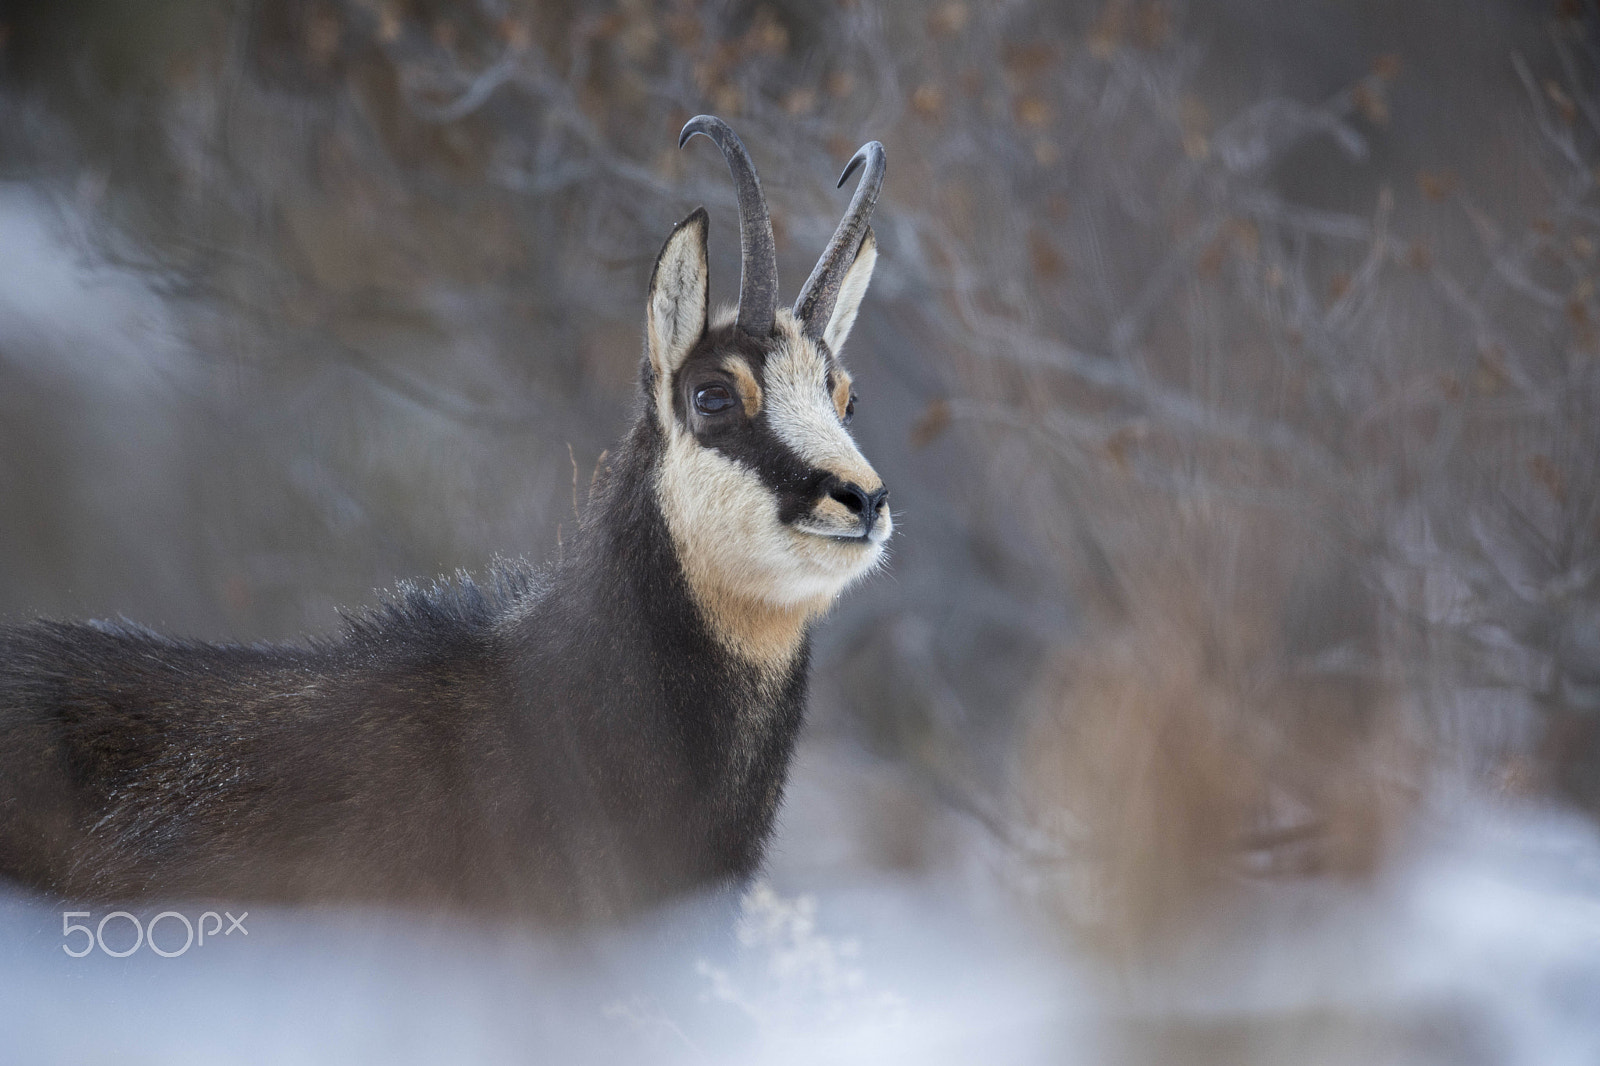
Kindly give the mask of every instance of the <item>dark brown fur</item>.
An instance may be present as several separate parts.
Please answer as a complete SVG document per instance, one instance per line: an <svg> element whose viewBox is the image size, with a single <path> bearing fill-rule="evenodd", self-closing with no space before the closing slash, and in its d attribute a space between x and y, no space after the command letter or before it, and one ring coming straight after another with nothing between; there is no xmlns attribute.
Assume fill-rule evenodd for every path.
<svg viewBox="0 0 1600 1066"><path fill-rule="evenodd" d="M47 893L79 900L158 896L398 902L572 918L617 914L699 885L746 878L757 867L777 806L803 707L807 655L803 646L784 678L763 677L726 653L694 609L650 484L663 441L646 402L562 560L544 574L506 565L487 581L404 588L376 610L350 618L342 636L290 646L214 645L171 639L131 625L38 623L0 628L0 874Z"/></svg>

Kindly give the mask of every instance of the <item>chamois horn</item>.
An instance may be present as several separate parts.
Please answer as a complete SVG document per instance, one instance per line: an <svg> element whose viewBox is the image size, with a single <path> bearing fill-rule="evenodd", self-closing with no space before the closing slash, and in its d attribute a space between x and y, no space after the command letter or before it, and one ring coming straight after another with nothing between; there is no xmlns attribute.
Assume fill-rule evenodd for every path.
<svg viewBox="0 0 1600 1066"><path fill-rule="evenodd" d="M751 158L739 138L723 120L711 115L700 115L691 119L682 129L679 142L680 149L696 134L704 135L713 141L723 154L735 182L740 212L741 274L737 324L744 332L760 337L769 336L773 330L778 293L776 253L770 214Z"/></svg>
<svg viewBox="0 0 1600 1066"><path fill-rule="evenodd" d="M870 141L859 149L844 169L837 184L840 188L856 169L864 163L865 170L844 216L802 290L793 309L805 335L815 340L821 340L831 316L844 278L862 243L883 182L886 166L885 150L879 141Z"/></svg>

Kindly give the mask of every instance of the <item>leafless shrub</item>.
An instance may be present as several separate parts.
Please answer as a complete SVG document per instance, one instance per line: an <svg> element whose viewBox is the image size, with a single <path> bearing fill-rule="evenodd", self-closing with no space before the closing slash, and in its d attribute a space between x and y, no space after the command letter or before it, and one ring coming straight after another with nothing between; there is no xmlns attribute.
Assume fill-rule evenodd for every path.
<svg viewBox="0 0 1600 1066"><path fill-rule="evenodd" d="M1392 664L1384 664L1377 606L1350 566L1313 528L1281 515L1232 507L1174 515L1146 506L1137 572L1128 574L1113 618L1102 617L1092 640L1065 649L1042 683L1022 754L1021 794L1028 840L1035 842L1033 878L1047 905L1090 941L1124 958L1171 942L1244 878L1332 874L1355 879L1372 874L1394 849L1427 779L1426 745Z"/></svg>
<svg viewBox="0 0 1600 1066"><path fill-rule="evenodd" d="M1102 256L1085 277L1050 288L1061 252L1030 262L1027 312L993 313L978 286L958 296L959 318L980 338L966 367L976 395L953 410L993 432L1009 492L1028 501L1038 538L1092 608L1089 639L1067 647L1024 747L1023 802L1046 834L1084 862L1063 898L1087 901L1102 933L1134 939L1174 928L1237 870L1264 809L1292 810L1288 836L1266 833L1280 859L1316 854L1335 868L1371 869L1434 771L1465 768L1472 780L1595 800L1596 491L1594 290L1595 54L1572 20L1549 26L1559 73L1544 78L1511 56L1537 135L1527 147L1544 182L1536 215L1518 236L1442 171L1417 176L1422 200L1457 212L1441 221L1384 187L1367 216L1301 206L1281 192L1273 169L1309 140L1330 142L1355 161L1368 153L1368 130L1391 121L1384 94L1400 68L1392 58L1319 106L1268 98L1219 123L1198 116L1170 54L1094 44L1051 69L1078 117L1116 102L1115 122L1073 131L1096 167L1075 183L1069 219L1050 240ZM1359 633L1296 648L1291 614L1306 609L1336 629L1342 605L1358 604ZM1117 251L1099 250L1096 234L1115 233ZM1304 674L1311 662L1339 663L1333 673ZM1321 590L1300 607L1306 579Z"/></svg>

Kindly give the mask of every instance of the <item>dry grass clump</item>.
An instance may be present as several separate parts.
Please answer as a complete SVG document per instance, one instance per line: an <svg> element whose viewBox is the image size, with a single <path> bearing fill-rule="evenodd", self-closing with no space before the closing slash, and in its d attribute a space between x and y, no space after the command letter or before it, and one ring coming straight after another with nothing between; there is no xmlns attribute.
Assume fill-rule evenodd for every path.
<svg viewBox="0 0 1600 1066"><path fill-rule="evenodd" d="M1045 674L1023 748L1019 786L1031 825L1053 846L1044 900L1069 928L1119 955L1165 945L1246 877L1328 874L1359 878L1372 874L1392 850L1419 793L1425 762L1422 742L1376 652L1378 621L1355 573L1292 537L1282 523L1235 516L1197 533L1192 522L1176 532L1163 562L1125 582L1119 620L1103 627L1099 639L1064 650Z"/></svg>

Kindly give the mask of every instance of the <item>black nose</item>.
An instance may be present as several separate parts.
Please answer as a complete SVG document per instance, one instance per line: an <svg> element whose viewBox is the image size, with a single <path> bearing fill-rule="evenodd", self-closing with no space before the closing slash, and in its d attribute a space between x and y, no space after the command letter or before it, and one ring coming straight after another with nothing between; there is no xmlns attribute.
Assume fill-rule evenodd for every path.
<svg viewBox="0 0 1600 1066"><path fill-rule="evenodd" d="M879 507L888 497L888 489L881 487L869 493L853 482L835 479L828 491L828 495L864 521L864 533L869 532L875 523Z"/></svg>

